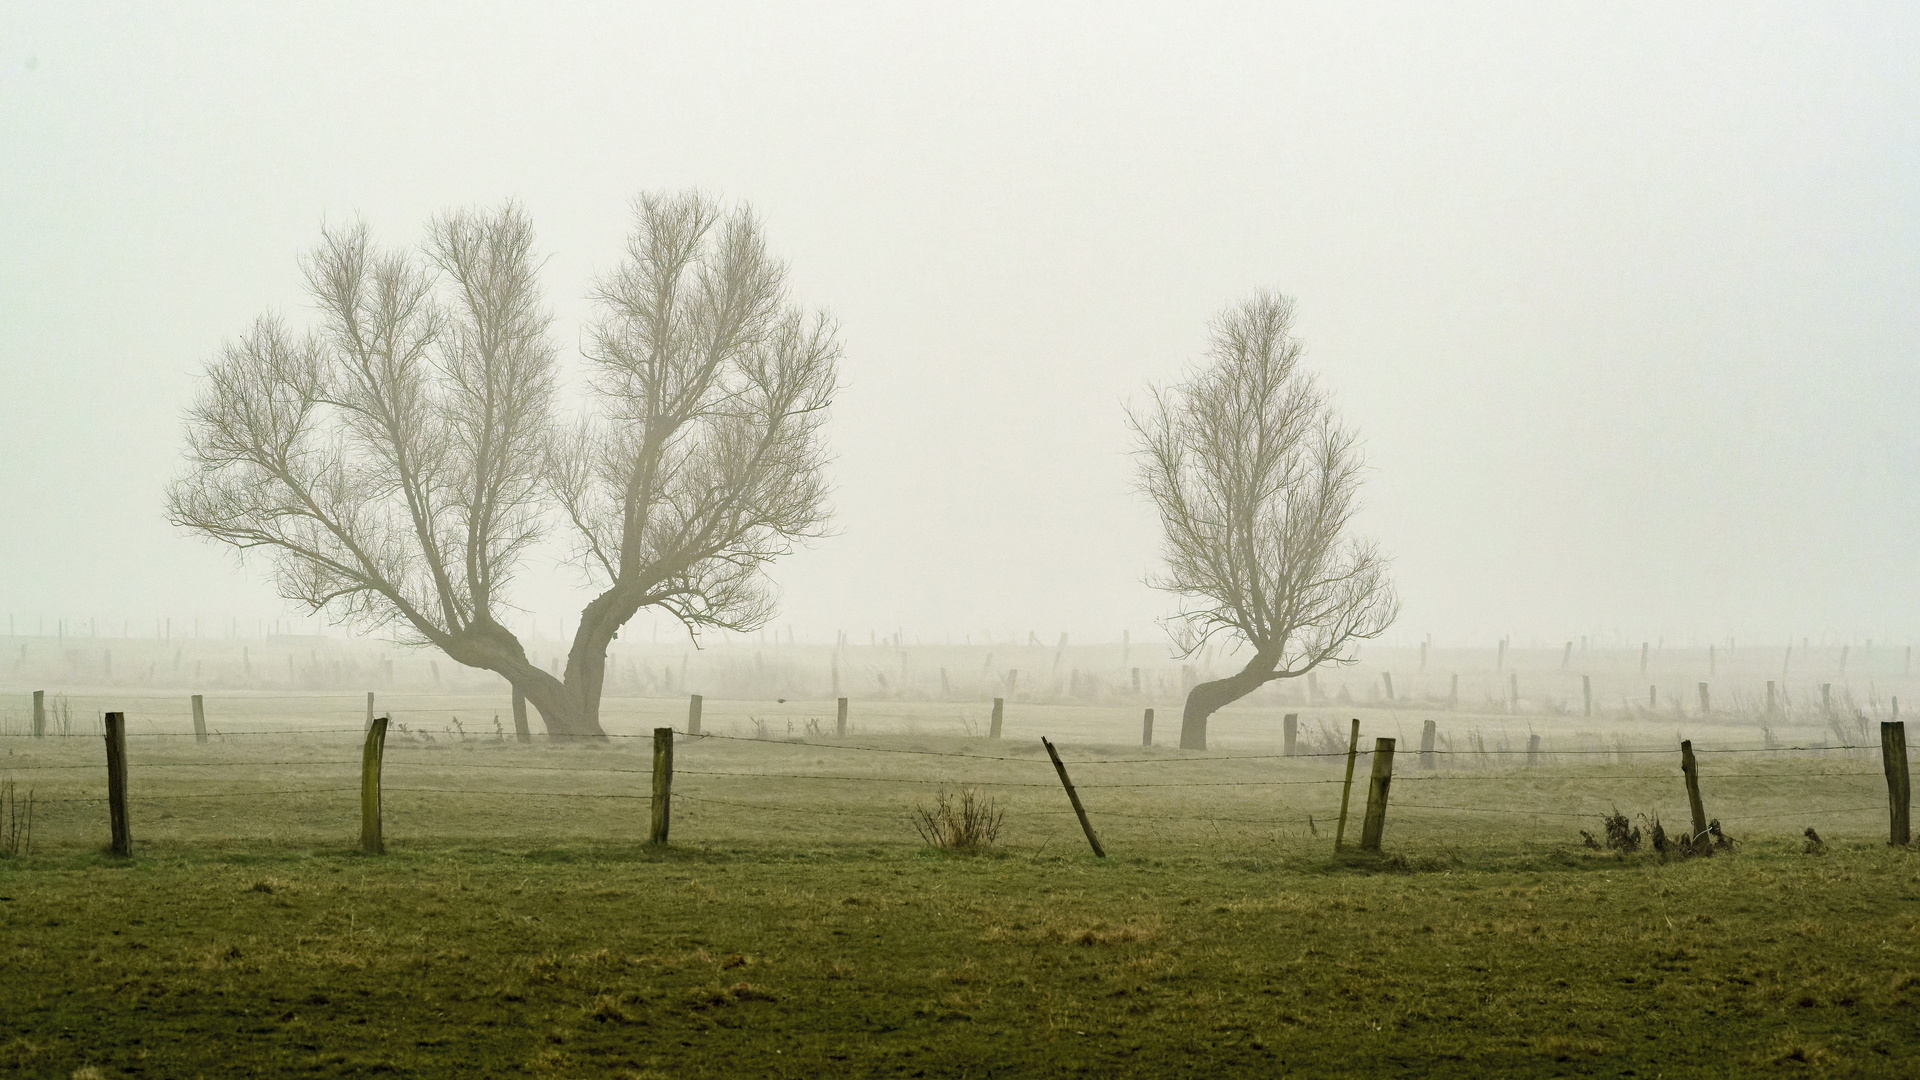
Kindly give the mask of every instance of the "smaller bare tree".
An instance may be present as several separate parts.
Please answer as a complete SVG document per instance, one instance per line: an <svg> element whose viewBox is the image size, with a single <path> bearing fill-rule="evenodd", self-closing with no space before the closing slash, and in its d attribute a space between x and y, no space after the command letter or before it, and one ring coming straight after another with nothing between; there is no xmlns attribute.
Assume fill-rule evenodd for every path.
<svg viewBox="0 0 1920 1080"><path fill-rule="evenodd" d="M1184 705L1180 747L1205 750L1207 720L1214 712L1274 680L1297 677L1323 664L1347 663L1350 643L1379 636L1397 615L1398 600L1386 573L1387 561L1373 542L1346 536L1364 466L1355 433L1341 424L1326 394L1300 365L1302 346L1292 333L1293 302L1283 295L1264 293L1225 311L1213 321L1210 362L1178 386L1154 389L1146 406L1128 413L1136 434L1139 486L1153 501L1163 524L1166 568L1149 583L1183 598L1170 627L1184 657L1221 633L1251 645L1255 654L1239 673L1193 686Z"/></svg>

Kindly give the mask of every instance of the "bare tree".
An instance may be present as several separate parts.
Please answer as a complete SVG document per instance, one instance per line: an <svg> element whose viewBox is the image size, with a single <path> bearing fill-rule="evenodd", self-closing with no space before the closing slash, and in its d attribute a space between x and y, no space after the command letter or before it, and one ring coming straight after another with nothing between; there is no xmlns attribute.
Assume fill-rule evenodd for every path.
<svg viewBox="0 0 1920 1080"><path fill-rule="evenodd" d="M1285 296L1263 293L1223 312L1212 324L1210 360L1181 385L1154 389L1148 404L1128 415L1136 435L1139 486L1153 500L1163 524L1166 568L1149 583L1183 598L1170 626L1182 655L1190 655L1218 633L1251 645L1255 655L1239 673L1193 686L1184 705L1180 746L1205 750L1207 720L1215 711L1273 680L1297 677L1322 664L1346 663L1349 644L1380 635L1397 614L1397 597L1386 574L1387 561L1372 542L1346 536L1363 468L1356 435L1340 423L1325 393L1300 366L1301 344L1292 334L1293 303Z"/></svg>
<svg viewBox="0 0 1920 1080"><path fill-rule="evenodd" d="M767 254L761 228L749 209L724 210L709 197L645 195L637 201L625 260L597 283L593 296L601 313L587 335L595 410L565 438L557 441L549 462L552 485L572 527L582 568L602 590L583 610L567 662L566 685L579 687L578 709L596 719L607 646L638 610L652 606L676 616L696 638L704 629L755 630L772 617L775 599L763 568L800 541L822 535L828 521L822 428L837 381L838 327L824 314L807 315L789 301L785 265Z"/></svg>

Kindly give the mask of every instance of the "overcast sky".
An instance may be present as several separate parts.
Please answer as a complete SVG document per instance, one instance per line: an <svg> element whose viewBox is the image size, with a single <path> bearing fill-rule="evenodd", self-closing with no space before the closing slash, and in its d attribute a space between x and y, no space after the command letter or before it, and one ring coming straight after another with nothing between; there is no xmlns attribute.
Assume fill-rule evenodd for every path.
<svg viewBox="0 0 1920 1080"><path fill-rule="evenodd" d="M1920 390L1920 20L1913 5L1348 5L1211 7L578 5L477 14L480 5L136 6L8 3L0 12L0 612L110 626L288 615L263 573L165 523L161 489L181 462L181 419L204 361L263 310L311 319L295 262L325 222L362 214L385 243L413 243L438 209L518 198L537 226L562 352L576 358L587 283L618 259L635 193L697 185L757 208L802 300L840 318L847 357L831 428L839 535L777 565L784 625L817 639L897 627L923 639L1019 633L1142 641L1170 604L1140 583L1157 559L1157 524L1132 487L1123 404L1197 359L1214 312L1260 287L1293 294L1309 359L1369 448L1364 528L1393 553L1405 610L1389 641L1598 636L1920 638ZM551 627L579 610L579 577L542 553L517 598Z"/></svg>

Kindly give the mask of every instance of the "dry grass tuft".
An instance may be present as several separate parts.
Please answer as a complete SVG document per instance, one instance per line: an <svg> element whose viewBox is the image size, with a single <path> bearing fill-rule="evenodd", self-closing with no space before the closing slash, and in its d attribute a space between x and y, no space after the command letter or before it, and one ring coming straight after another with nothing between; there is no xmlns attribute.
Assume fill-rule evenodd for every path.
<svg viewBox="0 0 1920 1080"><path fill-rule="evenodd" d="M963 853L976 853L986 850L994 844L1001 830L1004 814L992 797L983 796L970 786L959 790L957 801L952 793L943 790L937 795L933 806L918 805L913 812L912 821L916 831L927 844L941 849Z"/></svg>

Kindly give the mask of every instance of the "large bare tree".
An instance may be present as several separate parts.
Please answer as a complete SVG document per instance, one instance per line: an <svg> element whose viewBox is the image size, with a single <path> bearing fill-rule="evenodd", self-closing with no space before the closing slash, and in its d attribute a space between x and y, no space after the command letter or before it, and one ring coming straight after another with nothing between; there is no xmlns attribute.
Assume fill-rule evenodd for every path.
<svg viewBox="0 0 1920 1080"><path fill-rule="evenodd" d="M704 197L642 198L628 260L595 294L603 313L592 334L597 414L566 434L554 425L556 371L528 220L518 207L443 215L431 223L423 252L377 252L362 225L327 231L304 265L321 326L301 335L276 316L263 317L214 361L187 423L189 468L168 490L173 522L239 548L267 553L283 597L498 673L538 709L551 736L597 736L607 642L640 607L661 606L693 627L755 628L772 612L760 566L825 523L820 427L835 381L836 341L825 318L805 319L786 303L783 267L766 255L756 223L745 210L723 215ZM542 671L500 619L515 567L562 507L580 531L589 565L608 569L608 587L585 607L564 674Z"/></svg>
<svg viewBox="0 0 1920 1080"><path fill-rule="evenodd" d="M552 485L571 525L582 567L601 591L583 610L567 662L567 685L580 687L579 709L596 717L606 649L622 626L641 608L665 609L696 635L708 628L753 631L772 616L775 598L763 568L802 540L822 535L827 523L823 422L837 384L838 328L825 314L806 314L790 301L784 264L768 255L759 222L746 207L728 211L706 195L645 195L637 201L625 260L597 283L593 295L600 312L586 339L594 409L552 450Z"/></svg>
<svg viewBox="0 0 1920 1080"><path fill-rule="evenodd" d="M1170 627L1183 656L1192 654L1216 634L1243 641L1254 649L1252 658L1237 674L1193 686L1184 705L1180 746L1205 750L1208 717L1270 681L1300 676L1320 665L1349 662L1348 645L1380 634L1396 617L1398 604L1383 555L1371 541L1347 536L1364 465L1354 432L1341 424L1325 393L1299 364L1303 346L1292 333L1293 306L1289 297L1263 293L1226 310L1213 321L1209 357L1183 384L1153 390L1149 401L1128 416L1137 436L1138 483L1158 509L1163 528L1166 568L1149 582L1182 598Z"/></svg>

